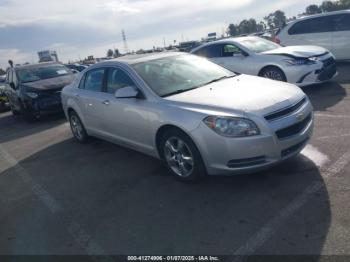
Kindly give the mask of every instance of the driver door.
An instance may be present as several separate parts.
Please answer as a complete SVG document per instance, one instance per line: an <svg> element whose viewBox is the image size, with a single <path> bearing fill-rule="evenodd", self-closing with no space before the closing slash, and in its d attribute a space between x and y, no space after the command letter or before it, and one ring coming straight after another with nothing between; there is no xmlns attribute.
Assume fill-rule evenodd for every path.
<svg viewBox="0 0 350 262"><path fill-rule="evenodd" d="M117 67L112 67L107 70L106 88L103 93L103 101L101 115L104 127L105 134L109 139L117 142L117 143L132 147L145 152L153 149L153 140L150 123L149 122L149 107L147 106L148 102L146 98L116 98L115 94L117 90L130 86L137 87L135 83L127 72Z"/></svg>
<svg viewBox="0 0 350 262"><path fill-rule="evenodd" d="M233 72L240 73L248 72L247 71L247 57L243 50L242 50L235 45L233 44L222 44L221 47L220 57L216 57L212 59L212 61L224 67Z"/></svg>

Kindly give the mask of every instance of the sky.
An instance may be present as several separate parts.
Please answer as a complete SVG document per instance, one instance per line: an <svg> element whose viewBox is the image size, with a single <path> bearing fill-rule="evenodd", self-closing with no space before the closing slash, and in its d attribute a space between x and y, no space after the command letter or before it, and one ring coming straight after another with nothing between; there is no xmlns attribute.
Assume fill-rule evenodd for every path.
<svg viewBox="0 0 350 262"><path fill-rule="evenodd" d="M166 45L173 44L175 39L177 42L200 39L213 31L221 35L230 22L236 23L247 18L254 18L259 21L268 14L278 9L285 11L287 16L293 16L303 12L306 6L314 3L319 4L322 0L177 0L173 1L159 0L96 0L92 1L82 0L0 0L0 68L6 68L8 59L13 59L15 63L38 62L37 51L49 49L56 50L62 62L72 61L92 55L96 57L104 57L109 49L117 48L124 53L124 48L121 31L125 30L129 50L149 49L155 46L163 46L165 41Z"/></svg>

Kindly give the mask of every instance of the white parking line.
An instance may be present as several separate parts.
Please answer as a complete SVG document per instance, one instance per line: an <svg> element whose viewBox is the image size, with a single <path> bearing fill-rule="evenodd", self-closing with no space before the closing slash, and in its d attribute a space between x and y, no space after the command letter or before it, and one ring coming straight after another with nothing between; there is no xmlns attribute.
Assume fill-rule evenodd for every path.
<svg viewBox="0 0 350 262"><path fill-rule="evenodd" d="M315 138L319 140L324 140L334 138L345 137L349 137L350 135L350 134L342 134L344 135L331 136L327 136Z"/></svg>
<svg viewBox="0 0 350 262"><path fill-rule="evenodd" d="M327 114L319 113L315 113L315 116L320 117L336 118L340 118L345 119L343 118L350 119L350 116L348 115L335 115Z"/></svg>
<svg viewBox="0 0 350 262"><path fill-rule="evenodd" d="M321 152L315 147L309 144L310 145L307 145L301 153L303 155L312 161L315 165L319 167L323 167L329 160L328 156Z"/></svg>
<svg viewBox="0 0 350 262"><path fill-rule="evenodd" d="M39 184L33 180L31 176L13 156L11 155L0 145L0 156L10 164L14 170L17 175L30 187L32 191L38 198L52 213L56 215L62 213L64 224L66 228L69 233L77 243L93 260L97 261L101 261L100 257L96 257L96 255L106 255L106 253L100 245L84 230L80 224L66 216L63 208L55 198L51 195ZM115 260L109 257L104 257L105 261L113 261Z"/></svg>
<svg viewBox="0 0 350 262"><path fill-rule="evenodd" d="M316 181L308 187L297 197L292 201L275 216L271 219L256 233L242 246L237 249L234 253L237 257L236 257L235 261L241 261L245 258L243 256L253 255L259 248L263 246L266 241L270 239L277 230L294 214L302 207L307 203L307 202L315 193L324 188L324 183L320 181ZM324 172L321 173L322 177L326 180L342 171L350 161L350 151L345 153L341 158L332 165Z"/></svg>

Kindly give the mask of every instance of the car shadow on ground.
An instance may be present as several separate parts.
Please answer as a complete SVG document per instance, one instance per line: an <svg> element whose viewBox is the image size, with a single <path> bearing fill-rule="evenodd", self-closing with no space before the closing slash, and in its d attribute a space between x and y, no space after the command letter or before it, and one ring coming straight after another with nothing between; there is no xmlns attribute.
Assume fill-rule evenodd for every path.
<svg viewBox="0 0 350 262"><path fill-rule="evenodd" d="M321 84L304 87L302 89L308 96L310 100L314 107L315 112L316 111L325 111L329 108L337 104L343 100L346 96L346 91L344 87L338 83L336 82L326 82L328 83L323 83Z"/></svg>
<svg viewBox="0 0 350 262"><path fill-rule="evenodd" d="M47 130L48 129L53 128L66 122L64 114L58 114L48 115L44 116L37 120L29 121L25 120L23 116L13 116L11 112L8 112L0 114L0 143L2 143L14 140Z"/></svg>
<svg viewBox="0 0 350 262"><path fill-rule="evenodd" d="M242 245L297 198L312 184L318 183L322 185L320 190L310 196L310 201L301 206L280 228L274 228L274 235L257 250L257 254L320 254L328 232L331 216L328 192L320 172L313 162L301 155L267 171L251 175L224 177L210 177L198 184L184 184L169 176L159 161L131 150L98 140L84 146L69 139L45 149L20 162L18 166L13 167L0 174L0 199L12 201L4 204L0 217L0 254L6 254L14 250L18 253L45 254L80 254L85 252L81 249L76 249L59 238L61 233L67 231L59 217L68 216L79 223L108 254L207 254L216 255L231 254ZM65 210L56 215L54 226L52 224L52 214L48 214L42 203L33 201L30 192L31 182L37 184ZM25 182L15 173L24 169L33 179Z"/></svg>

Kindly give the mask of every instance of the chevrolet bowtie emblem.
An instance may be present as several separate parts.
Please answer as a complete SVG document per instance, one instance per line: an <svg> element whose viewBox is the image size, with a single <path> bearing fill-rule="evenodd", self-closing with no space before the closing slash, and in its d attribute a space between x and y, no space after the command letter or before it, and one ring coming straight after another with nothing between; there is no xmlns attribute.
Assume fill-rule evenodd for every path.
<svg viewBox="0 0 350 262"><path fill-rule="evenodd" d="M305 114L301 113L296 116L296 117L299 122L300 120L300 122L304 120L304 115Z"/></svg>

